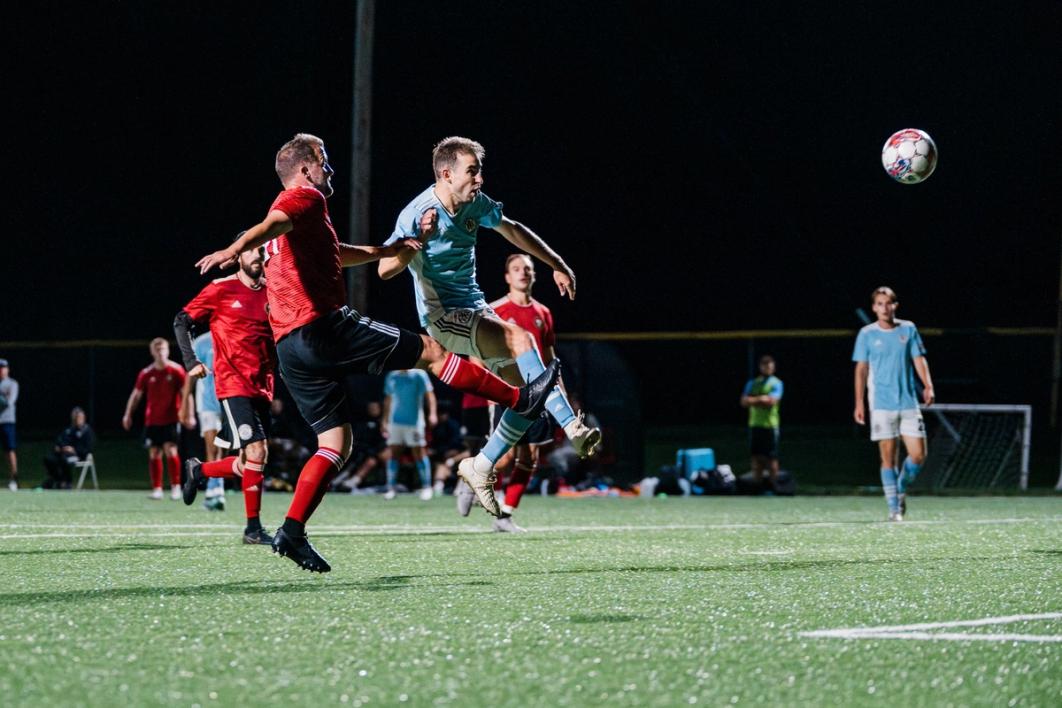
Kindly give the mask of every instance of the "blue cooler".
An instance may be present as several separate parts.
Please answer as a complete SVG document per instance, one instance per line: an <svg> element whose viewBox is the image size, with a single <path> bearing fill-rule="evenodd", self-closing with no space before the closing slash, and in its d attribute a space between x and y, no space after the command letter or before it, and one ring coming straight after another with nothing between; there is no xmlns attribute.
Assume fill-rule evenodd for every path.
<svg viewBox="0 0 1062 708"><path fill-rule="evenodd" d="M696 470L715 470L716 464L714 450L711 448L697 448L693 449L681 449L676 452L676 467L683 478L690 479Z"/></svg>

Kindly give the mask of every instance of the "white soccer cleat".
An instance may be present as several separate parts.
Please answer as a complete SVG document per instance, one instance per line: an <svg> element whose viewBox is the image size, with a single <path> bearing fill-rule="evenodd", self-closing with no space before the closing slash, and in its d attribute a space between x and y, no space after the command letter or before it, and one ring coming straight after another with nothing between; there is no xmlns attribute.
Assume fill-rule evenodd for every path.
<svg viewBox="0 0 1062 708"><path fill-rule="evenodd" d="M569 422L564 428L565 434L572 443L573 447L579 458L585 459L595 454L600 448L602 441L602 435L600 429L595 427L588 427L584 422L584 414L581 410L576 418Z"/></svg>
<svg viewBox="0 0 1062 708"><path fill-rule="evenodd" d="M8 485L8 489L13 492L17 492L19 488L16 480L10 480Z"/></svg>
<svg viewBox="0 0 1062 708"><path fill-rule="evenodd" d="M888 521L893 522L903 522L903 517L902 513L898 512L890 512L888 519Z"/></svg>
<svg viewBox="0 0 1062 708"><path fill-rule="evenodd" d="M425 501L430 501L433 497L433 490L429 487L425 487L420 490L419 495L420 500Z"/></svg>
<svg viewBox="0 0 1062 708"><path fill-rule="evenodd" d="M517 525L511 515L494 519L492 526L495 532L508 533L527 533L526 529Z"/></svg>
<svg viewBox="0 0 1062 708"><path fill-rule="evenodd" d="M171 500L182 500L183 498L182 487L179 485L172 485L171 490L171 494L170 496Z"/></svg>
<svg viewBox="0 0 1062 708"><path fill-rule="evenodd" d="M472 458L466 458L458 464L458 474L472 490L479 502L488 513L495 517L500 516L500 508L494 493L494 485L497 479L496 471L492 469L489 473L481 473L476 471Z"/></svg>
<svg viewBox="0 0 1062 708"><path fill-rule="evenodd" d="M383 498L386 500L392 500L396 498L396 491L393 489L389 489L384 493Z"/></svg>
<svg viewBox="0 0 1062 708"><path fill-rule="evenodd" d="M154 500L160 500L164 499L163 489L161 487L157 488L154 488L152 492L148 497Z"/></svg>

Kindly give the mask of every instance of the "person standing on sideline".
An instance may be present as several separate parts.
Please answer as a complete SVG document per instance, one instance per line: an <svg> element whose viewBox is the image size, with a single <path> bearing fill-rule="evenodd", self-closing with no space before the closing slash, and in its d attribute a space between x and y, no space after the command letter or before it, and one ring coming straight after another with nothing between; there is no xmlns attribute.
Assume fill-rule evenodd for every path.
<svg viewBox="0 0 1062 708"><path fill-rule="evenodd" d="M3 448L6 457L10 475L8 487L11 491L18 491L18 478L16 420L16 405L19 393L19 386L17 381L10 377L9 362L5 359L0 359L0 444Z"/></svg>
<svg viewBox="0 0 1062 708"><path fill-rule="evenodd" d="M915 385L916 372L923 386L922 401L928 406L934 402L935 395L924 345L914 323L895 318L899 302L892 288L881 286L872 292L872 308L878 320L863 327L858 333L852 358L855 363L854 385L855 401L854 420L861 425L867 424L864 394L868 400L870 412L871 440L879 443L881 478L888 507L890 521L902 521L906 512L906 490L921 471L927 452L925 428ZM898 438L902 438L907 455L900 470L896 470Z"/></svg>
<svg viewBox="0 0 1062 708"><path fill-rule="evenodd" d="M777 484L780 465L779 461L780 405L784 389L783 382L775 376L776 363L771 355L763 355L759 361L759 375L748 381L740 399L741 407L748 409L748 420L751 466L755 483L761 486L764 470L769 471L769 483L771 490L775 490Z"/></svg>
<svg viewBox="0 0 1062 708"><path fill-rule="evenodd" d="M186 378L185 370L179 365L169 360L169 343L163 337L151 340L149 347L154 362L139 372L133 389L129 397L122 420L123 429L129 431L132 426L132 416L143 397L147 398L144 420L143 442L148 450L149 474L152 487L151 499L163 500L163 457L167 461L171 486L171 500L181 499L181 478L180 461L177 448L177 428L183 388Z"/></svg>
<svg viewBox="0 0 1062 708"><path fill-rule="evenodd" d="M434 426L438 423L436 398L428 374L420 369L388 372L385 378L383 412L381 428L391 452L387 462L385 499L394 499L400 457L404 449L409 449L416 463L421 484L419 497L425 501L432 500L431 467L427 452L426 425ZM429 411L425 421L425 402Z"/></svg>
<svg viewBox="0 0 1062 708"><path fill-rule="evenodd" d="M432 159L435 182L416 197L399 214L394 231L385 245L416 239L421 248L401 250L397 255L380 258L378 273L387 280L410 268L421 325L448 350L479 359L509 383L517 385L539 375L546 367L532 336L518 325L503 320L490 308L476 278L476 247L480 226L493 230L521 250L533 255L553 269L553 279L561 295L574 300L576 292L575 274L565 261L528 227L503 215L503 205L483 194L482 162L486 153L482 145L473 140L452 135L433 148ZM459 462L459 475L475 472L496 478L494 467L503 454L515 445L534 422L510 411L504 414L480 453ZM560 386L551 392L546 408L563 429L581 458L594 455L601 445L601 431L588 425L576 414Z"/></svg>
<svg viewBox="0 0 1062 708"><path fill-rule="evenodd" d="M303 467L283 525L274 536L273 551L312 572L329 572L332 568L307 539L305 526L350 454L352 445L351 417L344 382L352 374L380 374L397 369L424 368L458 391L475 393L508 406L530 420L541 412L559 373L559 365L548 366L539 377L519 389L443 348L437 340L376 321L348 307L342 268L360 265L422 246L417 238L403 239L384 248L340 243L328 213L327 200L332 194L332 171L322 139L302 132L279 148L274 167L284 188L271 205L264 220L247 230L235 243L196 261L201 274L216 266L226 267L237 263L241 253L264 246L269 316L283 378L303 417L317 436L318 450ZM500 514L493 489L493 476L477 470L458 470L490 514Z"/></svg>

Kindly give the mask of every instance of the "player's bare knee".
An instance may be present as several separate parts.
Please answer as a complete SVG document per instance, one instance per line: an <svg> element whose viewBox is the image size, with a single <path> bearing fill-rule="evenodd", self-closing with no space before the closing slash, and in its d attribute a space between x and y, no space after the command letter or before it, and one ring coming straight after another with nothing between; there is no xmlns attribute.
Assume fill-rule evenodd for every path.
<svg viewBox="0 0 1062 708"><path fill-rule="evenodd" d="M259 461L264 464L268 455L268 447L265 441L256 441L246 445L244 452L245 454L245 460L250 459Z"/></svg>
<svg viewBox="0 0 1062 708"><path fill-rule="evenodd" d="M912 462L917 465L921 465L924 463L926 456L925 452L921 450L913 451L908 454Z"/></svg>
<svg viewBox="0 0 1062 708"><path fill-rule="evenodd" d="M445 359L447 352L438 341L433 338L426 335L420 335L422 341L423 347L418 367L423 368L427 368L431 365L440 363Z"/></svg>
<svg viewBox="0 0 1062 708"><path fill-rule="evenodd" d="M513 356L519 356L535 348L535 343L532 335L522 328L517 325L510 323L506 323L506 339L509 349Z"/></svg>

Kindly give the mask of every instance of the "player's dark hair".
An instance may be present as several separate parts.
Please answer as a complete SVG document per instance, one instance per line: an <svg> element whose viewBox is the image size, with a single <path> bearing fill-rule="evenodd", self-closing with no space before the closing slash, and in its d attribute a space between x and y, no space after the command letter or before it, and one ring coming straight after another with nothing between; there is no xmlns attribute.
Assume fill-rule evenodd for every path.
<svg viewBox="0 0 1062 708"><path fill-rule="evenodd" d="M871 295L871 304L876 299L877 295L882 294L888 296L893 304L899 301L895 292L889 286L880 286L873 291Z"/></svg>
<svg viewBox="0 0 1062 708"><path fill-rule="evenodd" d="M442 170L447 168L452 170L456 166L457 156L461 154L473 154L481 163L485 156L485 149L481 144L473 140L458 136L451 136L442 140L434 147L432 155L434 173L436 177L441 176Z"/></svg>
<svg viewBox="0 0 1062 708"><path fill-rule="evenodd" d="M305 163L317 163L320 159L320 151L324 146L323 140L313 135L305 133L299 133L281 147L277 153L275 163L275 170L281 181L285 180Z"/></svg>

